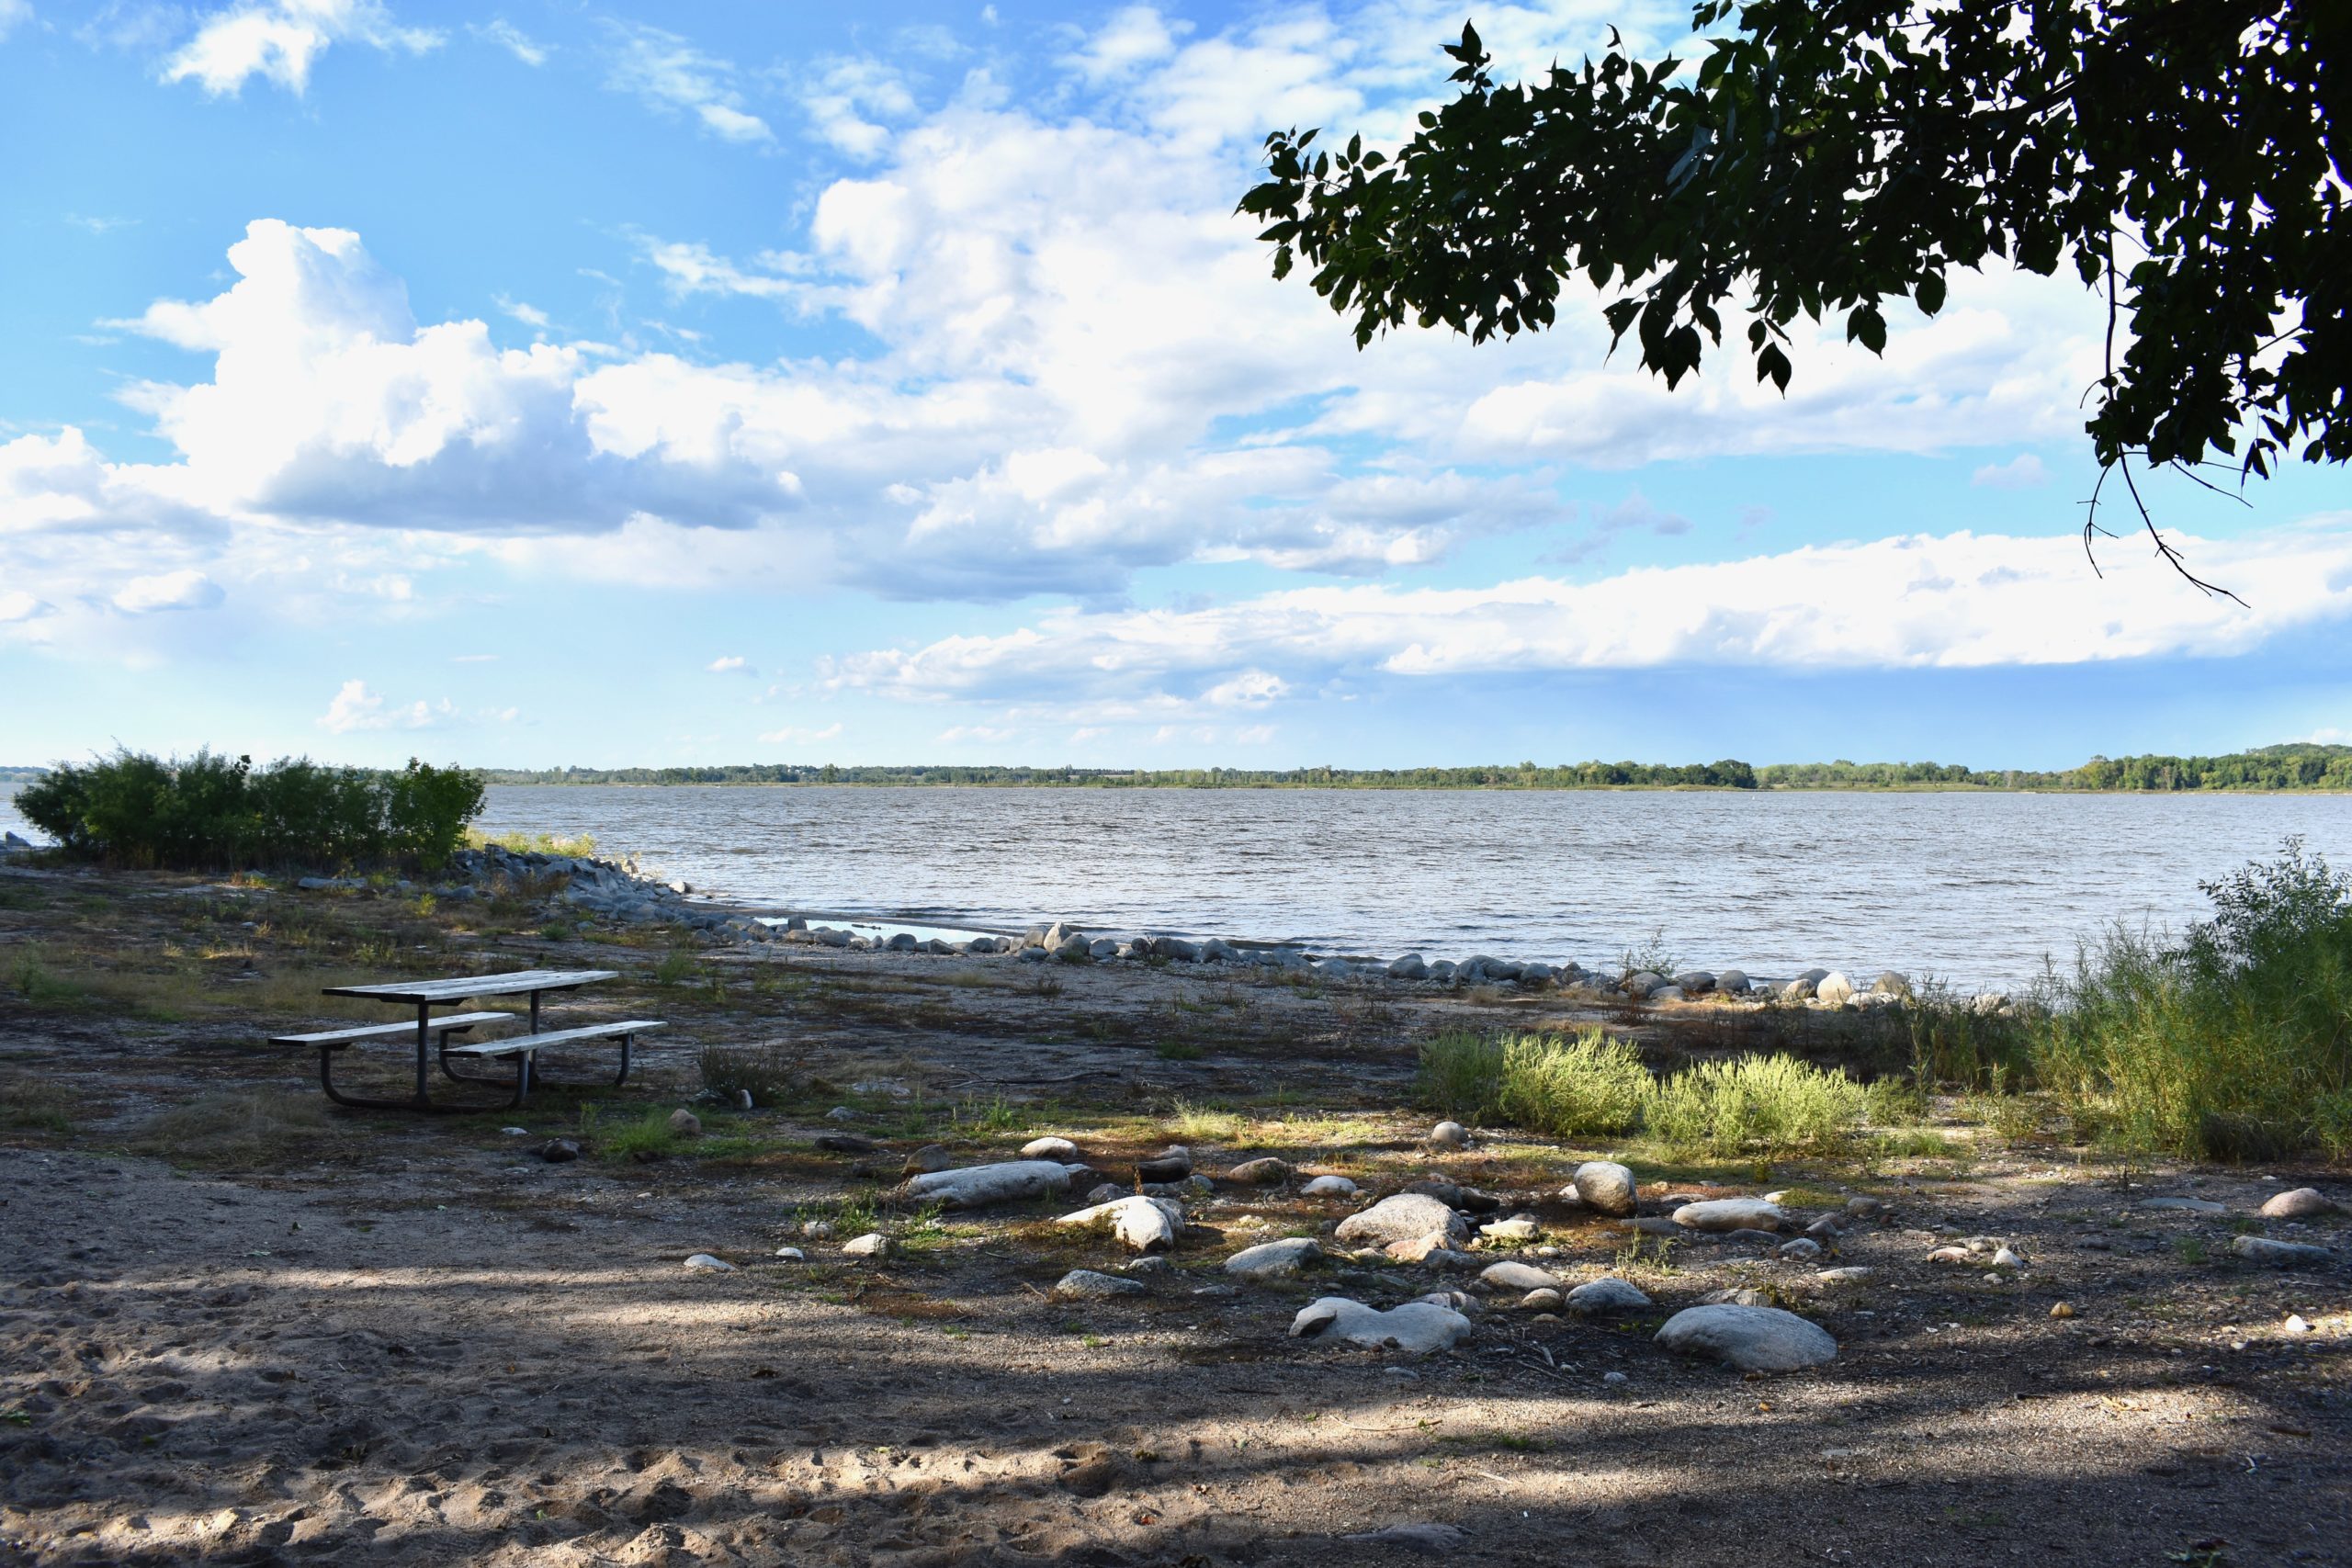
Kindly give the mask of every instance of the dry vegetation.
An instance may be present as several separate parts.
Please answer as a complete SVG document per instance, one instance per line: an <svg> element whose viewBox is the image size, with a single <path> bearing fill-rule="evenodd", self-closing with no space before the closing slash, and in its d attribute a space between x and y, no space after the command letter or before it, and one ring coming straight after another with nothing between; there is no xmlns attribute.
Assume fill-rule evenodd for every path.
<svg viewBox="0 0 2352 1568"><path fill-rule="evenodd" d="M2105 1157L2072 1143L2059 1105L2018 1094L1870 1095L1833 1134L1785 1148L1576 1130L1586 1102L1555 1056L1525 1052L1522 1089L1550 1131L1489 1130L1465 1152L1428 1149L1423 1045L1455 1035L1626 1041L1655 1079L1758 1053L1871 1078L1916 1043L1801 1010L1580 1010L1554 997L1415 995L1210 972L691 946L680 932L586 931L531 898L437 908L398 894L293 895L183 877L0 872L0 1243L14 1260L0 1303L0 1544L22 1562L1271 1563L1411 1560L1335 1537L1408 1522L1458 1525L1461 1562L1736 1564L1778 1562L2327 1562L2347 1561L2345 1232L2321 1221L2296 1233L2337 1246L2338 1263L2303 1275L2253 1269L2227 1253L2263 1193L2342 1173L2290 1165L2207 1169ZM1046 1299L1067 1269L1119 1267L1108 1242L1049 1224L1059 1204L951 1214L890 1198L906 1156L933 1142L974 1163L1047 1132L1072 1138L1106 1175L1177 1141L1209 1172L1264 1153L1384 1190L1436 1170L1536 1216L1547 1267L1572 1280L1619 1272L1656 1297L1659 1314L1612 1325L1534 1318L1498 1295L1460 1351L1412 1363L1285 1338L1292 1313L1323 1292L1388 1304L1460 1280L1341 1258L1317 1277L1220 1293L1222 1258L1247 1243L1325 1231L1348 1207L1281 1189L1220 1189L1146 1297L1102 1304ZM620 968L625 979L562 1000L562 1018L647 1012L673 1021L626 1091L553 1084L524 1110L425 1119L336 1111L263 1035L321 1019L390 1015L317 996L336 981L557 964ZM1651 1192L1779 1190L1803 1208L1877 1195L1891 1212L1841 1244L1875 1278L1847 1286L1726 1243L1634 1246L1553 1196L1581 1158L1628 1156ZM1762 1382L1666 1357L1646 1337L1665 1311L1739 1286L1760 1290L1831 1328L1844 1351L1830 1368ZM1924 1261L1931 1246L1974 1234L2010 1241L2030 1267L2001 1281ZM876 1227L896 1244L881 1263L842 1259L839 1241ZM872 1153L820 1148L844 1105ZM582 1144L578 1163L546 1165L527 1153L559 1134ZM2224 1213L2141 1207L2154 1193L2215 1199ZM735 1263L732 1274L682 1269L695 1251ZM702 1118L693 1139L668 1125L681 1104Z"/></svg>

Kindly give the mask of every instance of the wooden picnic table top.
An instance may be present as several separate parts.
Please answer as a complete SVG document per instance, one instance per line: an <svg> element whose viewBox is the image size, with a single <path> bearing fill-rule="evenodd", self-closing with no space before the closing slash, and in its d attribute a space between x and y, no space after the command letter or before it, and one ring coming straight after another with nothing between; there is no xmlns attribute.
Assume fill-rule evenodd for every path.
<svg viewBox="0 0 2352 1568"><path fill-rule="evenodd" d="M457 1001L477 997L507 996L569 988L618 977L618 972L606 970L530 970L451 978L327 987L321 994L423 1005Z"/></svg>

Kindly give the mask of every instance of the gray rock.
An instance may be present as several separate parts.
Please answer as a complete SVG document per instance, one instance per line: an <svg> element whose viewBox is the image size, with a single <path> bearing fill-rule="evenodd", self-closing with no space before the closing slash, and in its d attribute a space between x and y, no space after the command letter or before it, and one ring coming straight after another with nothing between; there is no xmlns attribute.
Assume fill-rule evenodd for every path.
<svg viewBox="0 0 2352 1568"><path fill-rule="evenodd" d="M1193 1174L1193 1168L1189 1150L1182 1145L1171 1145L1150 1158L1138 1162L1136 1168L1136 1179L1140 1183L1173 1183L1182 1181Z"/></svg>
<svg viewBox="0 0 2352 1568"><path fill-rule="evenodd" d="M1173 1265L1168 1258L1159 1254L1150 1254L1132 1259L1122 1265L1122 1272L1129 1276L1147 1277L1165 1276L1173 1273Z"/></svg>
<svg viewBox="0 0 2352 1568"><path fill-rule="evenodd" d="M1563 1295L1559 1290L1549 1288L1537 1288L1525 1293L1518 1303L1520 1309L1533 1312L1558 1312L1563 1306Z"/></svg>
<svg viewBox="0 0 2352 1568"><path fill-rule="evenodd" d="M1780 1258L1792 1261L1810 1261L1817 1259L1823 1255L1823 1248L1818 1242L1808 1237L1799 1237L1781 1244L1778 1248Z"/></svg>
<svg viewBox="0 0 2352 1568"><path fill-rule="evenodd" d="M1745 996L1751 987L1750 980L1745 972L1737 969L1729 969L1719 974L1716 978L1716 989L1728 996Z"/></svg>
<svg viewBox="0 0 2352 1568"><path fill-rule="evenodd" d="M1440 1522L1394 1524L1377 1530L1340 1536L1337 1538L1343 1543L1396 1547L1425 1555L1444 1556L1459 1551L1468 1540L1466 1533L1454 1525Z"/></svg>
<svg viewBox="0 0 2352 1568"><path fill-rule="evenodd" d="M1277 1157L1268 1156L1245 1162L1227 1170L1226 1180L1235 1183L1258 1186L1278 1186L1291 1179L1294 1168L1285 1161Z"/></svg>
<svg viewBox="0 0 2352 1568"><path fill-rule="evenodd" d="M1470 1141L1469 1132L1460 1122L1444 1120L1434 1126L1428 1136L1428 1142L1433 1145L1459 1148L1467 1146Z"/></svg>
<svg viewBox="0 0 2352 1568"><path fill-rule="evenodd" d="M1687 999L1686 994L1680 987L1669 984L1654 988L1648 993L1646 1000L1655 1004L1679 1002Z"/></svg>
<svg viewBox="0 0 2352 1568"><path fill-rule="evenodd" d="M1856 993L1856 988L1849 978L1841 972L1832 972L1816 982L1813 993L1816 999L1832 1004L1842 1004L1851 999Z"/></svg>
<svg viewBox="0 0 2352 1568"><path fill-rule="evenodd" d="M1057 1301L1102 1301L1147 1295L1148 1290L1140 1280L1082 1269L1073 1269L1061 1278L1048 1293Z"/></svg>
<svg viewBox="0 0 2352 1568"><path fill-rule="evenodd" d="M1289 1331L1291 1337L1345 1341L1368 1348L1395 1349L1420 1355L1449 1348L1473 1327L1468 1318L1456 1311L1424 1302L1409 1302L1384 1313L1345 1297L1324 1297L1298 1313Z"/></svg>
<svg viewBox="0 0 2352 1568"><path fill-rule="evenodd" d="M1418 953L1408 953L1392 962L1385 970L1389 978L1403 981L1421 981L1429 976L1429 966Z"/></svg>
<svg viewBox="0 0 2352 1568"><path fill-rule="evenodd" d="M884 944L886 950L896 953L909 953L916 951L920 945L920 940L910 933L902 931L892 935Z"/></svg>
<svg viewBox="0 0 2352 1568"><path fill-rule="evenodd" d="M905 1198L917 1202L937 1201L949 1209L968 1209L1059 1194L1068 1190L1071 1179L1067 1166L1053 1160L1019 1160L921 1174L909 1179L901 1190Z"/></svg>
<svg viewBox="0 0 2352 1568"><path fill-rule="evenodd" d="M1301 1190L1302 1195L1315 1197L1336 1196L1351 1196L1359 1191L1358 1185L1348 1178L1337 1175L1322 1175L1310 1179Z"/></svg>
<svg viewBox="0 0 2352 1568"><path fill-rule="evenodd" d="M2225 1204L2206 1200L2178 1197L2158 1197L2143 1200L2140 1207L2150 1209L2185 1212L2201 1214L2222 1214L2228 1212Z"/></svg>
<svg viewBox="0 0 2352 1568"><path fill-rule="evenodd" d="M1613 1277L1605 1277L1577 1286L1566 1292L1564 1303L1567 1310L1588 1315L1602 1315L1646 1309L1654 1303L1645 1293L1626 1280Z"/></svg>
<svg viewBox="0 0 2352 1568"><path fill-rule="evenodd" d="M1638 1184L1634 1173L1623 1164L1606 1161L1591 1161L1578 1166L1572 1179L1572 1186L1581 1201L1600 1213L1614 1216L1631 1215L1637 1210Z"/></svg>
<svg viewBox="0 0 2352 1568"><path fill-rule="evenodd" d="M2333 1254L2325 1247L2242 1234L2232 1241L2231 1249L2236 1255L2250 1261L2278 1267L2288 1267L2324 1263L2332 1259Z"/></svg>
<svg viewBox="0 0 2352 1568"><path fill-rule="evenodd" d="M707 1253L695 1253L684 1259L684 1266L686 1269L699 1271L728 1272L736 1271L736 1266Z"/></svg>
<svg viewBox="0 0 2352 1568"><path fill-rule="evenodd" d="M1725 1305L1693 1306L1675 1314L1657 1332L1656 1343L1677 1352L1710 1357L1741 1371L1774 1371L1797 1370L1824 1364L1836 1359L1839 1348L1832 1337L1818 1325L1779 1308Z"/></svg>
<svg viewBox="0 0 2352 1568"><path fill-rule="evenodd" d="M837 1122L848 1122L857 1119L859 1113L847 1106L837 1106L826 1112L826 1120Z"/></svg>
<svg viewBox="0 0 2352 1568"><path fill-rule="evenodd" d="M940 1173L951 1168L953 1160L944 1146L934 1144L925 1145L908 1156L902 1169L902 1174L909 1176Z"/></svg>
<svg viewBox="0 0 2352 1568"><path fill-rule="evenodd" d="M1065 1164L1076 1162L1081 1157L1079 1148L1069 1139L1051 1135L1035 1138L1023 1145L1018 1153L1023 1160L1050 1160Z"/></svg>
<svg viewBox="0 0 2352 1568"><path fill-rule="evenodd" d="M2306 1187L2275 1193L2261 1205L2259 1212L2264 1217L2290 1219L2312 1218L2339 1212L2340 1206L2315 1189Z"/></svg>
<svg viewBox="0 0 2352 1568"><path fill-rule="evenodd" d="M1478 1226L1479 1235L1489 1242L1506 1245L1521 1245L1534 1241L1541 1229L1532 1217L1520 1215Z"/></svg>
<svg viewBox="0 0 2352 1568"><path fill-rule="evenodd" d="M577 1160L581 1154L581 1146L576 1141L567 1138L555 1138L543 1145L538 1152L540 1158L548 1163L566 1163Z"/></svg>
<svg viewBox="0 0 2352 1568"><path fill-rule="evenodd" d="M1640 971L1625 977L1619 988L1629 996L1645 998L1668 984L1664 977L1653 972Z"/></svg>
<svg viewBox="0 0 2352 1568"><path fill-rule="evenodd" d="M1781 999L1786 1001L1795 1001L1808 999L1814 996L1817 981L1800 976L1784 983L1780 988L1778 994Z"/></svg>
<svg viewBox="0 0 2352 1568"><path fill-rule="evenodd" d="M1387 1246L1415 1240L1436 1234L1454 1242L1467 1239L1468 1226L1465 1219L1436 1198L1416 1192L1393 1195L1340 1222L1334 1237L1343 1245Z"/></svg>
<svg viewBox="0 0 2352 1568"><path fill-rule="evenodd" d="M1544 1289L1556 1291L1564 1289L1563 1281L1549 1272L1523 1263L1507 1261L1496 1263L1483 1269L1479 1277L1482 1281L1498 1289L1519 1292Z"/></svg>
<svg viewBox="0 0 2352 1568"><path fill-rule="evenodd" d="M890 1244L888 1237L878 1233L866 1233L845 1244L842 1248L844 1256L855 1258L878 1258L888 1256L890 1250Z"/></svg>
<svg viewBox="0 0 2352 1568"><path fill-rule="evenodd" d="M1673 984L1683 991L1687 996L1695 997L1707 994L1717 987L1718 980L1716 976L1711 972L1692 970L1673 976Z"/></svg>
<svg viewBox="0 0 2352 1568"><path fill-rule="evenodd" d="M1883 1212L1885 1206L1882 1200L1865 1195L1856 1195L1848 1199L1845 1208L1848 1213L1856 1217L1865 1219L1876 1217Z"/></svg>
<svg viewBox="0 0 2352 1568"><path fill-rule="evenodd" d="M1103 938L1092 941L1087 947L1088 956L1097 960L1109 960L1118 955L1121 944L1114 939Z"/></svg>
<svg viewBox="0 0 2352 1568"><path fill-rule="evenodd" d="M1318 1263L1325 1256L1319 1244L1312 1237L1294 1237L1264 1243L1236 1252L1225 1264L1226 1272L1250 1278L1280 1278L1295 1276L1302 1269Z"/></svg>
<svg viewBox="0 0 2352 1568"><path fill-rule="evenodd" d="M1874 1271L1867 1266L1845 1266L1815 1271L1815 1279L1828 1283L1857 1283L1869 1280Z"/></svg>
<svg viewBox="0 0 2352 1568"><path fill-rule="evenodd" d="M816 1147L826 1152L857 1155L872 1153L878 1146L873 1139L858 1134L843 1132L821 1133L812 1140Z"/></svg>
<svg viewBox="0 0 2352 1568"><path fill-rule="evenodd" d="M1758 1198L1734 1198L1705 1201L1686 1204L1673 1211L1673 1223L1686 1229L1718 1233L1749 1229L1775 1233L1787 1225L1790 1216L1777 1205Z"/></svg>
<svg viewBox="0 0 2352 1568"><path fill-rule="evenodd" d="M1879 974L1871 989L1877 995L1908 998L1914 994L1912 984L1906 976L1895 971L1889 970Z"/></svg>
<svg viewBox="0 0 2352 1568"><path fill-rule="evenodd" d="M694 1138L701 1136L702 1125L699 1118L690 1111L679 1109L673 1111L668 1120L668 1125L671 1132L682 1137Z"/></svg>

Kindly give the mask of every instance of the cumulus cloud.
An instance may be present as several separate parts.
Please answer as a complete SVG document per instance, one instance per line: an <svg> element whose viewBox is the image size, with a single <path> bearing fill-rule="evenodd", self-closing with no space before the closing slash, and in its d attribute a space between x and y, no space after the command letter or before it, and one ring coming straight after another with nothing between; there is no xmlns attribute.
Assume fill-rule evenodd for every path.
<svg viewBox="0 0 2352 1568"><path fill-rule="evenodd" d="M2198 567L2244 592L2252 611L2188 592L2165 567L2137 553L2108 560L2105 579L2094 579L2075 540L1955 533L1804 548L1734 561L1627 570L1589 584L1535 576L1478 588L1308 587L1201 609L1104 613L1063 609L1006 635L949 637L915 650L882 649L826 663L826 684L923 701L1102 702L1123 697L1133 714L1167 703L1202 710L1245 701L1270 705L1330 679L1726 664L1786 668L1967 668L2245 653L2280 635L2352 617L2352 526L2288 528L2229 540L2178 540Z"/></svg>
<svg viewBox="0 0 2352 1568"><path fill-rule="evenodd" d="M355 679L345 682L316 723L319 727L335 734L395 729L423 729L442 723L454 713L453 705L445 699L436 705L419 700L405 705L394 705L369 689L365 681Z"/></svg>
<svg viewBox="0 0 2352 1568"><path fill-rule="evenodd" d="M23 591L0 592L0 624L26 622L52 612L53 606Z"/></svg>
<svg viewBox="0 0 2352 1568"><path fill-rule="evenodd" d="M742 656L722 656L712 660L706 668L707 673L736 674L757 678L758 671Z"/></svg>
<svg viewBox="0 0 2352 1568"><path fill-rule="evenodd" d="M31 20L34 14L30 0L0 0L0 42L4 42L17 27Z"/></svg>
<svg viewBox="0 0 2352 1568"><path fill-rule="evenodd" d="M745 98L735 84L739 73L731 62L704 53L684 38L655 27L613 25L615 41L609 61L609 84L616 90L630 93L656 110L687 113L708 132L723 140L743 144L773 141L773 131L766 122L745 107Z"/></svg>
<svg viewBox="0 0 2352 1568"><path fill-rule="evenodd" d="M112 596L111 604L125 614L141 615L165 611L208 609L221 603L225 592L198 570L185 570L135 578Z"/></svg>
<svg viewBox="0 0 2352 1568"><path fill-rule="evenodd" d="M1972 484L1976 487L2004 490L2019 490L2038 487L2047 483L2050 476L2039 457L2030 453L2023 453L2003 464L1986 464L1976 468L1972 477Z"/></svg>
<svg viewBox="0 0 2352 1568"><path fill-rule="evenodd" d="M234 96L255 74L300 96L305 92L313 63L335 42L356 42L383 51L421 54L441 45L445 36L433 29L401 26L379 0L245 0L207 16L191 38L164 62L162 73L164 82L195 81L209 96Z"/></svg>
<svg viewBox="0 0 2352 1568"><path fill-rule="evenodd" d="M816 134L824 141L854 159L870 162L888 148L891 133L886 121L913 115L917 105L901 73L879 61L855 57L837 57L794 73L803 83L799 95Z"/></svg>

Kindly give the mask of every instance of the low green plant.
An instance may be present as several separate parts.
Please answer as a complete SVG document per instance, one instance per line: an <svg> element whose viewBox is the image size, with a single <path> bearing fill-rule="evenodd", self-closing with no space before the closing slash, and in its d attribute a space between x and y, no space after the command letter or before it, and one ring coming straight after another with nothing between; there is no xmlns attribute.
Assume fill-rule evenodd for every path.
<svg viewBox="0 0 2352 1568"><path fill-rule="evenodd" d="M1641 1062L1637 1048L1593 1028L1573 1038L1525 1034L1503 1042L1497 1110L1511 1123L1557 1137L1620 1134L1634 1128L1655 1080Z"/></svg>
<svg viewBox="0 0 2352 1568"><path fill-rule="evenodd" d="M582 1108L582 1133L599 1157L644 1161L666 1158L680 1153L685 1141L671 1124L672 1111L657 1108L644 1111L631 1119L622 1120L603 1108L592 1105Z"/></svg>
<svg viewBox="0 0 2352 1568"><path fill-rule="evenodd" d="M1205 1054L1204 1048L1196 1043L1182 1040L1163 1039L1155 1046L1155 1055L1160 1060L1190 1062L1201 1059Z"/></svg>
<svg viewBox="0 0 2352 1568"><path fill-rule="evenodd" d="M696 1058L703 1086L731 1100L741 1091L749 1091L755 1106L772 1106L790 1100L802 1092L807 1082L797 1055L774 1043L739 1044L712 1043L701 1045Z"/></svg>
<svg viewBox="0 0 2352 1568"><path fill-rule="evenodd" d="M1467 1029L1452 1029L1440 1032L1423 1043L1419 1050L1418 1083L1421 1100L1431 1109L1451 1119L1476 1122L1489 1117L1498 1110L1505 1048L1502 1037Z"/></svg>
<svg viewBox="0 0 2352 1568"><path fill-rule="evenodd" d="M682 948L673 950L657 963L650 975L651 984L662 987L675 987L684 983L693 977L697 967L697 958L693 951Z"/></svg>
<svg viewBox="0 0 2352 1568"><path fill-rule="evenodd" d="M0 1128L62 1133L72 1132L73 1124L69 1111L73 1100L67 1092L51 1079L34 1074L0 1070Z"/></svg>
<svg viewBox="0 0 2352 1568"><path fill-rule="evenodd" d="M1837 1149L1866 1118L1866 1091L1839 1070L1825 1070L1783 1055L1702 1063L1656 1082L1644 1108L1644 1129L1671 1154L1728 1156L1752 1152L1777 1155L1824 1153Z"/></svg>
<svg viewBox="0 0 2352 1568"><path fill-rule="evenodd" d="M1627 949L1622 953L1620 962L1624 975L1648 972L1670 978L1681 968L1679 958L1666 944L1662 926L1655 929L1650 938L1639 947Z"/></svg>
<svg viewBox="0 0 2352 1568"><path fill-rule="evenodd" d="M17 953L7 967L7 990L32 1006L54 1008L71 1005L85 998L84 989L51 968L40 948L28 948Z"/></svg>
<svg viewBox="0 0 2352 1568"><path fill-rule="evenodd" d="M467 847L480 849L496 846L515 853L537 853L574 857L592 857L598 848L594 836L584 833L570 836L514 829L493 833L469 829L464 837Z"/></svg>

